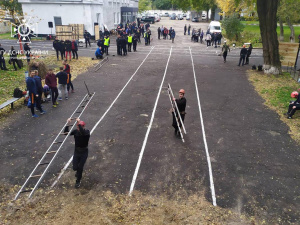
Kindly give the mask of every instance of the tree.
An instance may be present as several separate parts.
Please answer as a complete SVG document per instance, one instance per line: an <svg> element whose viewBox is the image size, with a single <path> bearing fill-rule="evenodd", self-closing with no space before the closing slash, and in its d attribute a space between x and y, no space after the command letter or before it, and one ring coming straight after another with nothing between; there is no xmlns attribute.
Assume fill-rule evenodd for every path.
<svg viewBox="0 0 300 225"><path fill-rule="evenodd" d="M281 0L280 3L278 10L278 15L281 29L283 29L283 27L282 22L286 22L291 30L290 39L291 42L295 42L295 34L293 25L294 23L299 21L300 20L300 16L297 10L295 10L300 8L300 1L285 0ZM282 40L283 32L282 33L280 36L280 40Z"/></svg>
<svg viewBox="0 0 300 225"><path fill-rule="evenodd" d="M215 9L217 5L216 6L216 1L214 0L191 0L192 2L192 8L199 13L200 12L204 10L204 12L205 10L208 16L208 13L209 9L212 9L212 12L214 8ZM212 13L213 17L215 16ZM207 15L207 19L208 21L208 17Z"/></svg>
<svg viewBox="0 0 300 225"><path fill-rule="evenodd" d="M0 0L0 4L1 8L5 9L3 10L8 10L13 19L15 19L15 15L18 14L22 15L22 6L19 2L18 4L18 0Z"/></svg>
<svg viewBox="0 0 300 225"><path fill-rule="evenodd" d="M279 0L257 0L257 11L259 19L260 33L261 33L263 49L264 65L265 73L277 74L281 73L281 65L279 53L279 46L277 34L276 30L277 26L277 12Z"/></svg>
<svg viewBox="0 0 300 225"><path fill-rule="evenodd" d="M169 10L168 9L172 8L172 1L170 0L155 0L155 4L156 8L161 10L165 9Z"/></svg>
<svg viewBox="0 0 300 225"><path fill-rule="evenodd" d="M225 29L227 38L231 40L236 39L234 40L238 41L241 33L244 29L244 25L240 22L240 19L239 19L237 14L234 14L234 15L226 17L223 21L222 23L222 27Z"/></svg>
<svg viewBox="0 0 300 225"><path fill-rule="evenodd" d="M151 2L148 0L139 0L138 7L139 12L143 12L150 9Z"/></svg>

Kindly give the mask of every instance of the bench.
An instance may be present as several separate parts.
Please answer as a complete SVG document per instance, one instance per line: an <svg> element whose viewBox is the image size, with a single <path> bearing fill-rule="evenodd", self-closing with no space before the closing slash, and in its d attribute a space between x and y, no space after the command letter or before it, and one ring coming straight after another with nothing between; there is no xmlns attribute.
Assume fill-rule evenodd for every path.
<svg viewBox="0 0 300 225"><path fill-rule="evenodd" d="M0 106L0 110L9 105L10 103L11 105L11 109L13 109L13 103L21 98L12 98L2 104Z"/></svg>

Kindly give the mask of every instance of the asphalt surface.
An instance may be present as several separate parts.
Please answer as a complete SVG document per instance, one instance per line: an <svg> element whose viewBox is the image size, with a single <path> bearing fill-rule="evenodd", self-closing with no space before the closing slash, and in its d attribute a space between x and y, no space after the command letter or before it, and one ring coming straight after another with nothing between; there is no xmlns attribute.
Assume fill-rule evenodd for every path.
<svg viewBox="0 0 300 225"><path fill-rule="evenodd" d="M137 48L137 52L128 53L126 57L116 56L116 48L113 40L108 61L98 72L89 71L77 77L73 82L76 92L70 96L68 101L62 101L58 108L52 109L50 104L43 105L48 113L36 119L31 118L29 108L22 108L6 119L5 124L0 130L1 137L0 180L9 184L22 184L53 140L68 117L74 110L87 91L82 81L86 81L91 92L97 93L81 118L91 130L106 111L106 114L91 136L89 157L85 167L81 189L107 189L117 193L128 193L144 141L146 144L134 188L152 194L166 193L171 195L178 191L184 191L190 194L204 192L208 201L212 201L209 172L201 126L190 49L193 58L208 148L211 159L212 171L217 203L220 207L230 208L249 215L258 215L278 223L299 222L300 194L299 183L299 147L288 134L288 127L280 120L278 115L264 106L263 101L248 81L246 72L251 66L238 67L239 49L232 49L225 64L220 54L220 48L207 47L203 44L190 42L190 36L182 34L185 21L170 21L166 19L151 26L153 40L150 46L145 46L143 41ZM186 92L187 103L185 124L187 131L184 144L173 132L171 115L169 111L171 107L166 88L169 82L176 96L179 89L184 88ZM41 188L51 185L62 168L72 155L73 149L73 139L69 138L42 184ZM175 44L168 40L157 40L157 26L175 27L176 33ZM58 188L62 188L67 183L71 189L75 182L74 173L69 168L58 183ZM254 49L249 64L263 64L261 49ZM159 95L154 118L148 138L146 143L145 137L156 100ZM51 42L37 42L31 46L51 49ZM93 48L80 49L79 55L93 56ZM192 27L206 29L207 23L191 23ZM165 74L162 92L158 92ZM11 41L0 41L7 46ZM123 92L117 96L125 85ZM166 70L169 55L170 59Z"/></svg>

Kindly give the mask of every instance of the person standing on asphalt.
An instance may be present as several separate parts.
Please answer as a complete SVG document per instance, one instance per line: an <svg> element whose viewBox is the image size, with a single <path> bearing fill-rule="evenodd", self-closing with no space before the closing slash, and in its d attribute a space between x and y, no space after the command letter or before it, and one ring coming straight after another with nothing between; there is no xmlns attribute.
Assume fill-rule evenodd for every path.
<svg viewBox="0 0 300 225"><path fill-rule="evenodd" d="M38 96L36 96L36 105L37 109L41 110L40 111L40 114L44 114L47 112L43 110L41 105L42 103L43 86L42 85L41 78L38 74L38 70L35 70L35 74L34 78L37 92Z"/></svg>
<svg viewBox="0 0 300 225"><path fill-rule="evenodd" d="M31 49L29 46L29 43L25 43L24 48L25 53L28 65L30 63L30 59Z"/></svg>
<svg viewBox="0 0 300 225"><path fill-rule="evenodd" d="M244 64L249 64L249 58L252 52L252 48L253 49L251 42L250 45L248 49L247 50L246 63Z"/></svg>
<svg viewBox="0 0 300 225"><path fill-rule="evenodd" d="M187 27L187 25L185 23L184 30L184 35L186 35Z"/></svg>
<svg viewBox="0 0 300 225"><path fill-rule="evenodd" d="M57 79L52 69L49 69L45 79L45 84L50 88L51 92L51 96L53 107L56 108L58 104L57 100L56 102L58 96L57 81Z"/></svg>
<svg viewBox="0 0 300 225"><path fill-rule="evenodd" d="M107 36L105 36L104 39L104 53L105 51L106 55L110 55L108 54L108 50L110 43L110 38Z"/></svg>
<svg viewBox="0 0 300 225"><path fill-rule="evenodd" d="M161 31L160 27L159 26L157 32L158 30L158 39L160 39Z"/></svg>
<svg viewBox="0 0 300 225"><path fill-rule="evenodd" d="M55 37L55 40L53 42L53 47L56 52L57 60L58 62L59 58L59 53L61 53L61 59L62 61L64 57L63 56L61 50L61 44L57 37Z"/></svg>
<svg viewBox="0 0 300 225"><path fill-rule="evenodd" d="M247 50L245 45L243 45L243 47L240 52L240 57L238 66L240 66L240 65L242 61L242 66L244 66L245 60L245 58L247 54Z"/></svg>
<svg viewBox="0 0 300 225"><path fill-rule="evenodd" d="M230 53L230 48L229 47L226 43L226 41L224 41L224 44L222 48L223 55L224 63L226 62L226 58L229 50Z"/></svg>
<svg viewBox="0 0 300 225"><path fill-rule="evenodd" d="M126 37L121 37L120 42L121 40L121 48L123 51L123 56L126 56L127 54L127 41Z"/></svg>
<svg viewBox="0 0 300 225"><path fill-rule="evenodd" d="M174 29L172 29L170 35L172 42L173 44L174 42L175 36L176 34Z"/></svg>
<svg viewBox="0 0 300 225"><path fill-rule="evenodd" d="M129 34L127 38L128 48L128 52L131 52L132 40L133 37L132 37L130 33Z"/></svg>
<svg viewBox="0 0 300 225"><path fill-rule="evenodd" d="M136 52L136 48L138 40L138 37L136 33L133 37L133 51Z"/></svg>
<svg viewBox="0 0 300 225"><path fill-rule="evenodd" d="M207 48L209 48L207 47L211 45L211 35L208 31L206 35Z"/></svg>
<svg viewBox="0 0 300 225"><path fill-rule="evenodd" d="M180 89L179 92L179 98L177 99L173 98L173 101L175 101L178 107L179 112L182 120L182 122L184 122L185 114L186 114L185 110L186 106L186 98L184 97L185 93L185 91L184 89ZM177 117L179 124L180 128L183 126L180 124L180 120L177 113L177 112L172 111L173 121L172 126L174 127L175 131L175 133L173 134L178 135L179 133L179 129L177 125L176 118Z"/></svg>
<svg viewBox="0 0 300 225"><path fill-rule="evenodd" d="M79 188L81 183L82 175L84 166L88 156L88 147L90 136L90 131L86 129L85 128L85 122L81 121L78 117L76 120L77 125L77 129L71 131L70 135L74 135L75 144L75 148L73 158L73 170L77 172L76 173L75 175L76 179L75 188ZM67 124L64 131L66 133L70 132L69 131L69 127L72 120L70 117L67 121Z"/></svg>
<svg viewBox="0 0 300 225"><path fill-rule="evenodd" d="M19 68L20 69L22 68L18 61L17 56L18 55L13 46L11 46L10 57L10 62L12 63L15 70L16 72L17 70L17 68L15 64L17 64L17 65Z"/></svg>
<svg viewBox="0 0 300 225"><path fill-rule="evenodd" d="M78 46L76 41L74 40L73 39L71 45L72 43L71 51L72 49L72 51L73 58L74 60L76 55L76 60L78 60L78 55L77 50L78 52Z"/></svg>
<svg viewBox="0 0 300 225"><path fill-rule="evenodd" d="M30 107L33 119L34 118L40 117L39 116L35 114L34 110L35 104L36 104L36 108L43 114L43 111L41 107L37 104L36 103L36 100L38 96L36 84L34 77L36 73L34 72L36 71L31 71L29 77L26 78L26 82L27 90L29 91L29 95L31 103Z"/></svg>
<svg viewBox="0 0 300 225"><path fill-rule="evenodd" d="M68 100L68 96L67 85L68 76L63 70L65 69L62 67L60 67L60 72L56 74L56 76L58 79L58 90L59 94L58 99L60 101L62 101L62 91L64 91L65 95L65 99Z"/></svg>
<svg viewBox="0 0 300 225"><path fill-rule="evenodd" d="M121 41L121 37L119 34L116 40L117 49L117 53L118 55L122 55Z"/></svg>
<svg viewBox="0 0 300 225"><path fill-rule="evenodd" d="M69 92L71 86L72 91L70 92L74 93L74 88L71 80L72 76L70 72L70 65L67 64L67 60L63 60L62 65L63 63L64 71L67 75L67 91Z"/></svg>
<svg viewBox="0 0 300 225"><path fill-rule="evenodd" d="M147 30L148 36L147 37L148 39L147 43L148 41L148 45L150 45L151 37L151 31L149 27L150 27L150 24Z"/></svg>
<svg viewBox="0 0 300 225"><path fill-rule="evenodd" d="M190 35L191 25L189 23L188 30L188 35Z"/></svg>
<svg viewBox="0 0 300 225"><path fill-rule="evenodd" d="M200 42L202 45L203 41L204 33L202 29L200 36Z"/></svg>
<svg viewBox="0 0 300 225"><path fill-rule="evenodd" d="M88 31L87 33L87 30L85 30L84 36L86 47L87 49L87 45L89 42L89 47L91 47L90 40L91 35Z"/></svg>

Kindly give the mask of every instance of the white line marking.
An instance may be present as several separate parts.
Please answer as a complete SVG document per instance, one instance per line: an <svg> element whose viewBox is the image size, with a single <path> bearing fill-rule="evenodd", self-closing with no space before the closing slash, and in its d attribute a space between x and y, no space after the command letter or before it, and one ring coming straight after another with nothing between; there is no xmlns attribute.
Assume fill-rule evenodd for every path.
<svg viewBox="0 0 300 225"><path fill-rule="evenodd" d="M212 197L213 205L216 206L217 206L215 192L214 183L213 179L212 168L211 164L210 157L207 144L205 132L203 118L202 114L200 101L198 89L197 82L196 78L194 65L192 53L190 48L189 47L192 63L193 72L194 78L196 91L198 103L199 110L202 130L204 144L205 146L206 155L209 169L210 185Z"/></svg>
<svg viewBox="0 0 300 225"><path fill-rule="evenodd" d="M93 132L106 115L117 100L127 86L135 75L139 69L143 64L146 60L152 51L155 47L156 46L152 47L149 53L148 54L139 66L134 73L130 78L122 89L114 100L106 111L99 120L94 126L91 131L90 134L94 133ZM57 178L51 186L51 188L53 188L61 177L72 161L73 155L62 170L58 177Z"/></svg>
<svg viewBox="0 0 300 225"><path fill-rule="evenodd" d="M131 195L135 185L136 180L141 162L146 145L148 138L152 125L154 118L158 102L162 88L165 78L167 71L168 66L172 51L172 47L171 46L169 57L167 63L162 81L159 89L157 97L155 103L152 113L152 114L145 137L141 150L135 171L133 177L132 182L130 188L129 195Z"/></svg>

